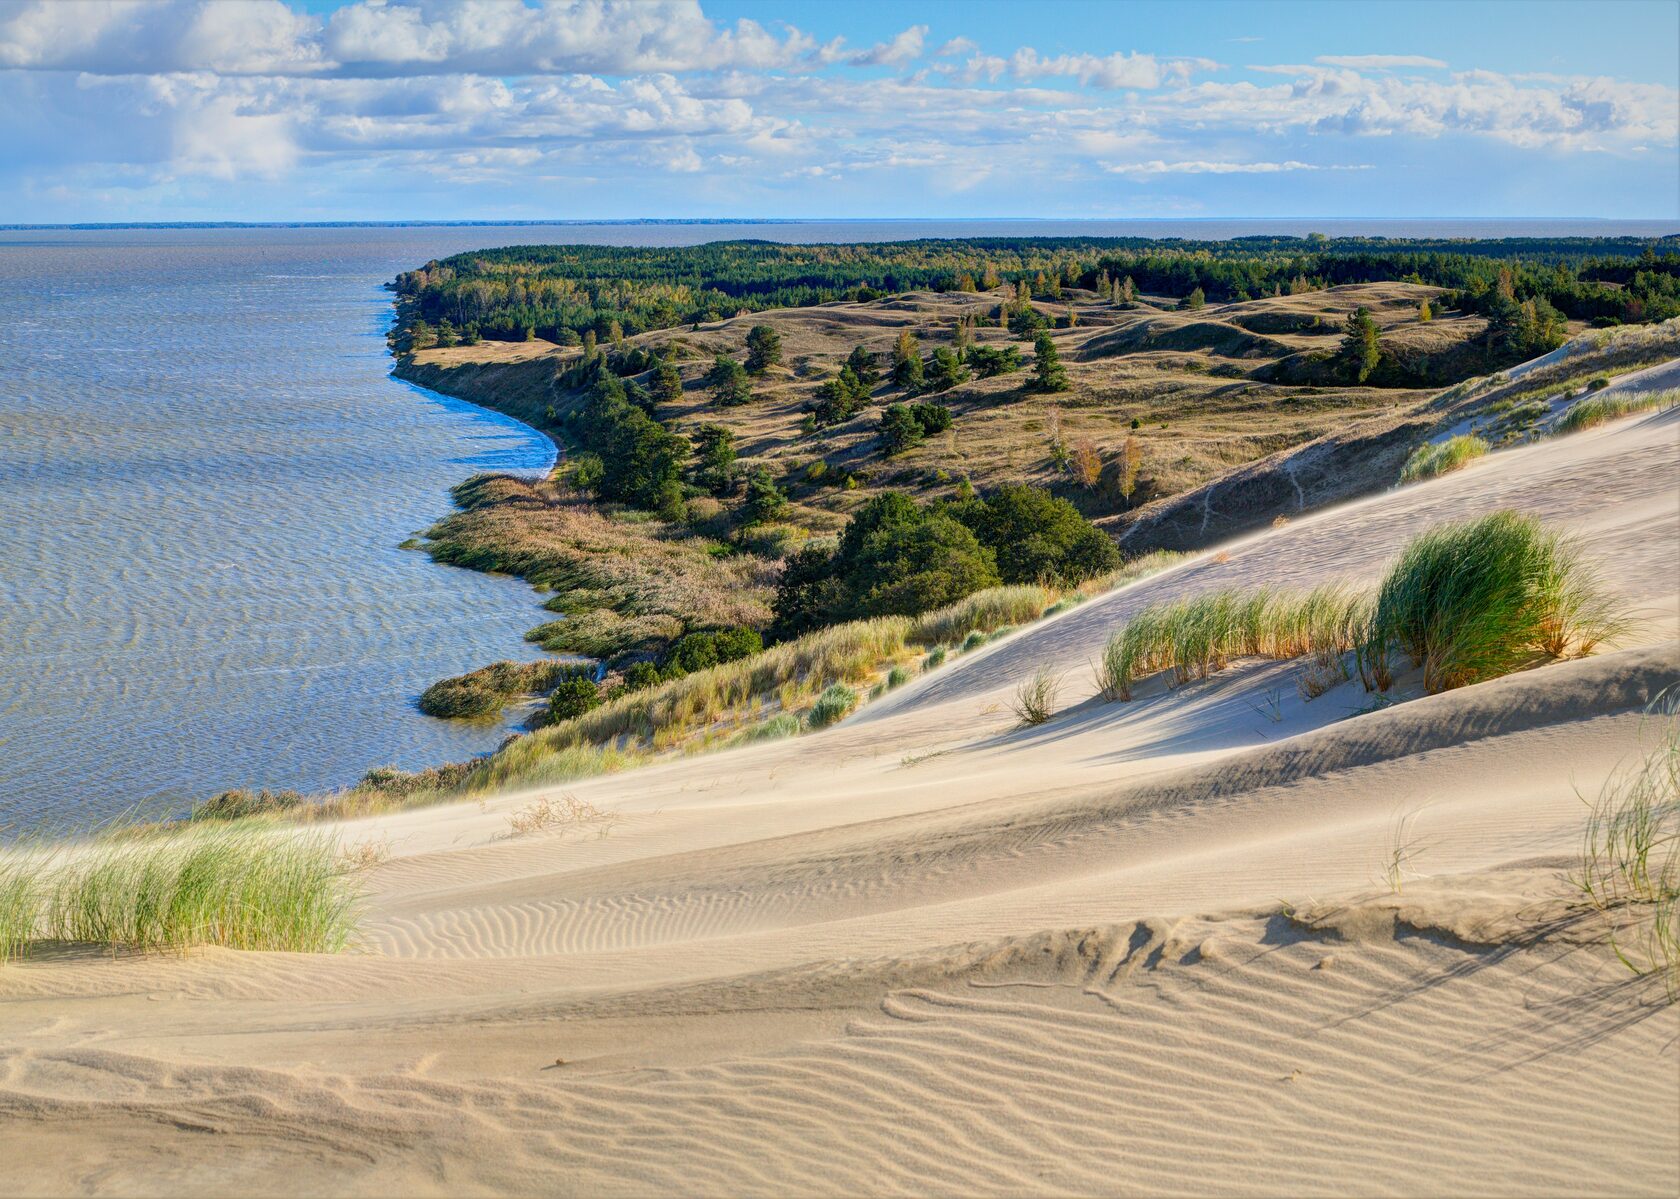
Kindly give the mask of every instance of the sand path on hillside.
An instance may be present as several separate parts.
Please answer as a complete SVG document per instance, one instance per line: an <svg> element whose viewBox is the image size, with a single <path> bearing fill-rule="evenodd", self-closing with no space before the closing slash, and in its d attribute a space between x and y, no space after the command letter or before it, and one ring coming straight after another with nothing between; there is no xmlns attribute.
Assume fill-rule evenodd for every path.
<svg viewBox="0 0 1680 1199"><path fill-rule="evenodd" d="M207 951L181 958L109 958L64 948L0 970L0 1138L13 1190L38 1193L906 1193L1680 1192L1680 1009L1614 961L1594 921L1571 911L1566 880L1589 796L1659 734L1645 707L1680 676L1680 413L1671 411L1493 456L1458 474L1308 517L1239 541L958 658L828 732L740 751L691 758L563 788L611 817L555 833L510 839L508 819L532 794L347 823L345 838L387 844L392 857L370 873L364 952L327 958ZM1109 632L1149 601L1226 585L1370 581L1405 540L1427 525L1508 506L1573 528L1641 622L1616 651L1374 711L1355 683L1305 703L1287 665L1252 666L1125 705L1098 702L1087 664ZM1015 730L1005 704L1017 683L1043 664L1064 672L1062 714L1036 730ZM1382 879L1398 843L1409 849L1399 896Z"/></svg>

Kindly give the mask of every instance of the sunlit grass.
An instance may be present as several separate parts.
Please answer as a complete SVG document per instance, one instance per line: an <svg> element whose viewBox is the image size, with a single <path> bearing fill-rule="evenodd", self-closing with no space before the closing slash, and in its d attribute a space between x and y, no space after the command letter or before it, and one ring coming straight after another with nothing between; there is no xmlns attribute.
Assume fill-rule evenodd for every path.
<svg viewBox="0 0 1680 1199"><path fill-rule="evenodd" d="M35 941L60 941L144 951L180 951L205 944L245 950L332 952L345 948L355 931L358 890L334 838L246 821L212 826L165 826L54 846L24 845L8 850L0 864L0 959L19 956Z"/></svg>
<svg viewBox="0 0 1680 1199"><path fill-rule="evenodd" d="M1440 476L1462 468L1470 462L1487 454L1490 447L1486 440L1472 434L1461 434L1440 443L1427 443L1416 448L1402 468L1400 479L1401 484L1409 484Z"/></svg>
<svg viewBox="0 0 1680 1199"><path fill-rule="evenodd" d="M1590 395L1572 404L1559 418L1554 426L1554 433L1565 434L1583 431L1622 417L1645 411L1671 408L1680 403L1680 388L1651 392Z"/></svg>

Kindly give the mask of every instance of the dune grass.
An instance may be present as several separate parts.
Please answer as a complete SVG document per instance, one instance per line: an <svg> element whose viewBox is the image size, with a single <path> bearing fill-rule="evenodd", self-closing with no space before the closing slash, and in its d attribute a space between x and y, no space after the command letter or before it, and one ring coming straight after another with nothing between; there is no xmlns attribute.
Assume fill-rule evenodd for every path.
<svg viewBox="0 0 1680 1199"><path fill-rule="evenodd" d="M1096 665L1097 682L1106 700L1130 700L1133 686L1140 678L1170 670L1179 685L1210 676L1240 658L1292 659L1311 654L1325 661L1338 658L1359 643L1368 602L1364 596L1340 583L1328 583L1303 594L1270 589L1224 589L1144 608L1108 640Z"/></svg>
<svg viewBox="0 0 1680 1199"><path fill-rule="evenodd" d="M1409 484L1440 476L1462 468L1470 462L1487 454L1490 448L1486 440L1471 434L1460 434L1440 443L1427 443L1417 447L1402 468L1400 479L1401 484Z"/></svg>
<svg viewBox="0 0 1680 1199"><path fill-rule="evenodd" d="M205 944L245 950L335 952L348 945L356 925L360 896L334 837L278 831L253 821L187 829L155 827L78 843L15 848L0 865L0 960L24 954L33 941L61 941L143 951L180 951Z"/></svg>
<svg viewBox="0 0 1680 1199"><path fill-rule="evenodd" d="M1610 918L1609 943L1620 961L1636 974L1661 976L1670 1002L1680 998L1680 730L1671 717L1661 745L1632 770L1610 779L1590 806L1580 864L1573 878L1589 905Z"/></svg>
<svg viewBox="0 0 1680 1199"><path fill-rule="evenodd" d="M1006 625L1015 625L1038 619L1057 599L1057 593L1036 584L990 588L944 607L914 618L907 634L908 639L920 645L937 645L955 641L972 631L988 632Z"/></svg>
<svg viewBox="0 0 1680 1199"><path fill-rule="evenodd" d="M1046 723L1054 713L1060 685L1061 677L1047 667L1042 667L1019 687L1011 708L1022 727L1031 727Z"/></svg>
<svg viewBox="0 0 1680 1199"><path fill-rule="evenodd" d="M1680 388L1640 393L1594 394L1573 403L1558 419L1553 427L1553 433L1564 434L1583 431L1622 417L1641 412L1671 408L1680 403Z"/></svg>
<svg viewBox="0 0 1680 1199"><path fill-rule="evenodd" d="M1434 693L1492 678L1549 659L1585 654L1624 631L1626 620L1585 563L1577 543L1543 527L1535 519L1509 511L1429 530L1410 541L1372 594L1331 582L1303 594L1266 589L1225 589L1145 607L1109 639L1093 669L1105 699L1130 700L1137 680L1168 670L1179 685L1214 674L1239 658L1292 659L1312 656L1318 669L1314 690L1348 676L1347 659L1351 656L1368 691L1391 688L1398 656L1423 669L1425 689Z"/></svg>
<svg viewBox="0 0 1680 1199"><path fill-rule="evenodd" d="M1484 681L1542 661L1587 653L1626 630L1626 620L1586 564L1578 544L1529 517L1508 510L1473 520L1439 526L1412 539L1379 586L1360 661L1368 683L1379 680L1395 653L1423 669L1425 689L1433 693Z"/></svg>
<svg viewBox="0 0 1680 1199"><path fill-rule="evenodd" d="M856 690L843 684L835 683L825 689L811 709L807 717L807 725L813 729L823 729L839 722L852 712L858 705L860 698Z"/></svg>

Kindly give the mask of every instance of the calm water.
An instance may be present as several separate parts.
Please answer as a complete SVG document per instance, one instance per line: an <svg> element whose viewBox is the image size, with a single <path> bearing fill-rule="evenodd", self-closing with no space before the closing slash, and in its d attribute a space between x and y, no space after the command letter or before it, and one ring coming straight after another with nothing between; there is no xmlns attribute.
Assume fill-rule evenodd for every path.
<svg viewBox="0 0 1680 1199"><path fill-rule="evenodd" d="M202 230L0 231L0 285L9 302L0 322L0 825L101 818L144 801L181 803L231 785L320 789L350 782L375 763L418 768L492 749L505 730L429 720L413 704L427 683L503 657L531 656L520 635L544 616L524 584L437 566L396 544L449 511L447 488L480 469L544 471L552 459L549 443L517 422L389 380L383 338L390 307L378 285L402 268L473 247L540 242L686 244L735 236L801 241L1024 234L1220 237L1252 232L1500 235L1671 231L1621 223L1029 222Z"/></svg>

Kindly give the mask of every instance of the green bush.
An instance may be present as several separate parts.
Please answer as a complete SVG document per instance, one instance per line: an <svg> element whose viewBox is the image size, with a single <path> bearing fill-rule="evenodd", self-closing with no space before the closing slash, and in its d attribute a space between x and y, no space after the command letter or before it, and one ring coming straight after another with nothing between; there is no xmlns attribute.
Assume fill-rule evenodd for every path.
<svg viewBox="0 0 1680 1199"><path fill-rule="evenodd" d="M664 678L674 678L758 653L763 649L762 636L755 630L743 627L687 633L676 642L666 656L663 666Z"/></svg>
<svg viewBox="0 0 1680 1199"><path fill-rule="evenodd" d="M988 639L987 634L979 630L975 630L970 632L960 645L960 652L968 652L986 644Z"/></svg>
<svg viewBox="0 0 1680 1199"><path fill-rule="evenodd" d="M889 672L886 681L886 687L890 690L901 686L910 681L912 677L909 671L902 666L896 665Z"/></svg>
<svg viewBox="0 0 1680 1199"><path fill-rule="evenodd" d="M594 679L584 674L577 674L559 683L549 695L548 714L550 723L556 723L579 716L601 705L599 689Z"/></svg>
<svg viewBox="0 0 1680 1199"><path fill-rule="evenodd" d="M807 716L807 724L813 729L826 728L842 720L858 706L859 698L855 690L843 684L836 683L829 686L821 694Z"/></svg>
<svg viewBox="0 0 1680 1199"><path fill-rule="evenodd" d="M932 670L943 665L948 652L944 646L937 646L928 653L923 660L922 667L924 672Z"/></svg>
<svg viewBox="0 0 1680 1199"><path fill-rule="evenodd" d="M952 513L975 532L981 543L995 551L999 576L1007 583L1022 584L1053 582L1067 587L1119 567L1122 558L1112 540L1088 521L1067 500L1051 495L1046 489L1025 485L1004 485L982 500L951 506Z"/></svg>

